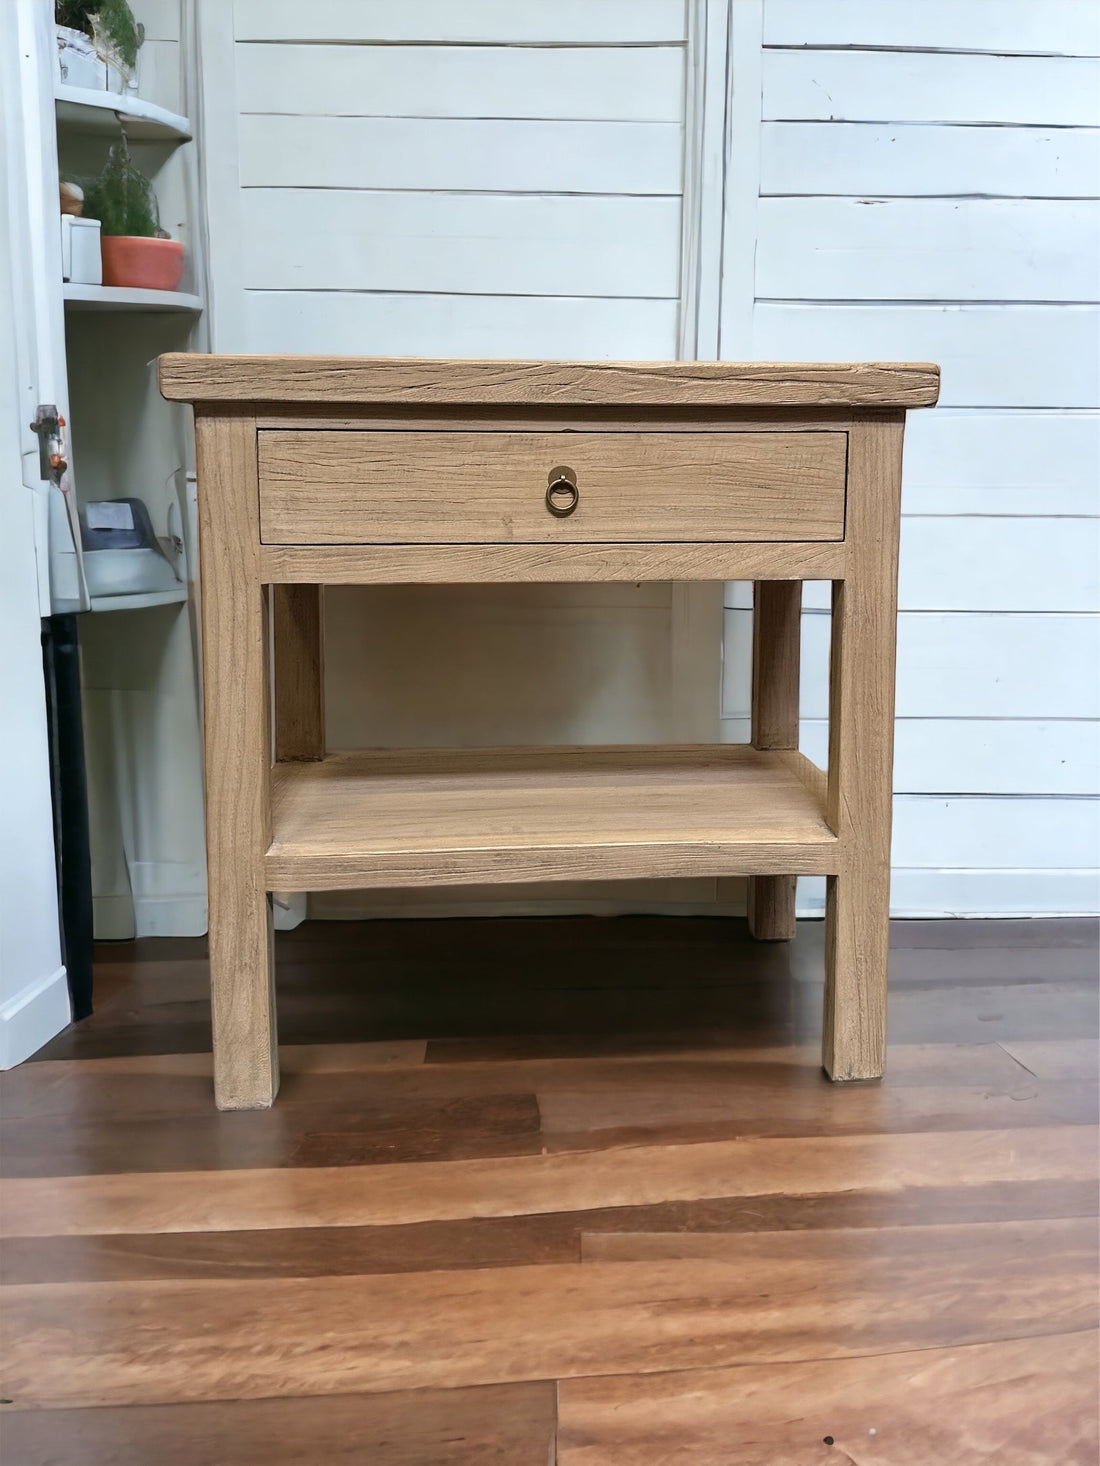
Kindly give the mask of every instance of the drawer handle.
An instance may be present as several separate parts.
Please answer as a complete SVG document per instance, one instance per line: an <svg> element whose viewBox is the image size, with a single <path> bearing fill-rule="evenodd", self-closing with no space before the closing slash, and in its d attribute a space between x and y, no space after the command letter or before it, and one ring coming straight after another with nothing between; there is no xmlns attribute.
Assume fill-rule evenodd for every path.
<svg viewBox="0 0 1100 1466"><path fill-rule="evenodd" d="M579 492L575 470L567 466L558 466L551 469L548 475L548 487L546 491L545 501L548 511L556 517L563 518L573 513L579 504Z"/></svg>

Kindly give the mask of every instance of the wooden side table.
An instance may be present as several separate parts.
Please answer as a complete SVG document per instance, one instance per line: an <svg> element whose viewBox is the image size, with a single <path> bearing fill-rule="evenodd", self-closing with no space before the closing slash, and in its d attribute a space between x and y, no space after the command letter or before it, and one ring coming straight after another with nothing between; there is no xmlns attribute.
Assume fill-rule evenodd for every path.
<svg viewBox="0 0 1100 1466"><path fill-rule="evenodd" d="M877 1078L884 1064L898 531L904 409L935 404L939 369L923 364L548 363L168 354L158 362L163 395L195 404L202 565L207 826L216 1103L223 1109L269 1107L278 1087L270 892L590 878L751 875L749 924L762 940L794 935L794 876L823 873L828 883L823 1065L834 1080ZM750 579L755 582L752 745L326 752L324 744L322 594L327 583ZM797 751L801 580L833 581L828 776ZM274 625L274 718L269 683L269 616Z"/></svg>

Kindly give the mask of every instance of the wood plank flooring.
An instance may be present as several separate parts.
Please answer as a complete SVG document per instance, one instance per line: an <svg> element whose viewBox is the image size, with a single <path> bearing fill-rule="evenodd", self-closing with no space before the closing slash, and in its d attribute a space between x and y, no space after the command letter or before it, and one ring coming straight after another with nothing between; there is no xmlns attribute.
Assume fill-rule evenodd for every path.
<svg viewBox="0 0 1100 1466"><path fill-rule="evenodd" d="M755 945L740 922L634 918L306 925L277 939L283 1089L274 1111L221 1114L212 1108L206 968L201 941L147 941L99 948L96 1014L2 1079L0 1314L5 1339L0 1459L6 1466L796 1466L1070 1466L1097 1461L1097 966L1095 926L1085 922L899 923L893 928L889 1071L881 1084L831 1087L818 1070L821 927L802 923L794 945Z"/></svg>

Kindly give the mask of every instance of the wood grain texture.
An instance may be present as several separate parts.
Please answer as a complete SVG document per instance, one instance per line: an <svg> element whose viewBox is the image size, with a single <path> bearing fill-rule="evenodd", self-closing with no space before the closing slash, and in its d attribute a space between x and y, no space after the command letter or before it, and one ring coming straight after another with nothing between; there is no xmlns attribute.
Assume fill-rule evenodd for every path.
<svg viewBox="0 0 1100 1466"><path fill-rule="evenodd" d="M903 421L881 420L858 425L849 436L849 484L847 530L850 557L845 579L834 581L830 678L828 821L841 842L842 869L828 879L826 903L826 988L822 1064L834 1080L880 1077L884 1065L891 839L898 541L899 536Z"/></svg>
<svg viewBox="0 0 1100 1466"><path fill-rule="evenodd" d="M257 406L256 421L259 430L404 431L543 433L606 432L717 433L744 432L748 433L845 432L861 409L832 406L779 406L772 404L720 408L669 403L640 410L629 405L550 405L518 403L483 404L475 407L443 401L427 404L383 401L376 403L270 403Z"/></svg>
<svg viewBox="0 0 1100 1466"><path fill-rule="evenodd" d="M562 1094L582 1103L620 1102L644 1121L661 1113L659 1093L668 1090L670 1113L699 1104L734 1109L765 1090L771 1091L777 1126L790 1106L795 1133L813 1117L799 1112L805 1095L818 1106L822 1125L867 1122L874 1097L918 1089L935 1095L972 1088L976 1095L1033 1097L1049 1086L1085 1084L1097 1071L1087 1072L1089 1041L894 1043L891 1070L882 1085L846 1095L827 1084L813 1064L812 1044L675 1046L604 1055L597 1070L585 1054L487 1054L485 1040L461 1044L433 1041L427 1061L424 1041L282 1046L280 1057L288 1106L340 1114L354 1106L434 1100L444 1104L474 1095L537 1093L544 1104ZM59 1132L79 1124L202 1116L211 1065L209 1053L164 1053L98 1058L40 1060L7 1073L2 1081L5 1143L18 1122L51 1122ZM799 968L769 956L759 963L739 924L717 919L715 937L690 949L661 938L659 926L638 919L643 928L617 952L608 944L587 963L577 960L568 976L590 992L619 989L632 974L638 984L673 983L668 964L685 962L691 987L751 989L776 981L811 983L812 958ZM324 954L330 973L317 1005L332 1009L345 991L358 990L379 1002L392 990L407 991L421 972L416 1004L456 986L473 995L477 976L503 986L523 952L523 923L511 945L482 940L485 923L469 923L472 969L451 963L434 943L404 943L400 936L373 943L360 924L341 924L362 940L359 954L337 944ZM531 962L524 979L527 988L559 989L566 952L553 940L551 923L541 923L529 936L544 945L543 963ZM280 966L286 995L307 989L312 969L283 948ZM928 991L923 962L914 969L895 951L895 993ZM209 1117L221 1130L263 1128L259 1123ZM984 1002L989 986L960 972L959 987L977 986ZM1008 1046L1030 1057L1030 1065L1008 1052ZM1033 1001L1035 984L1023 985Z"/></svg>
<svg viewBox="0 0 1100 1466"><path fill-rule="evenodd" d="M500 1061L486 1071L443 1064L420 1073L358 1071L325 1073L289 1083L278 1128L253 1120L227 1122L209 1107L209 1088L197 1075L154 1082L147 1076L103 1076L57 1094L33 1089L15 1097L4 1123L3 1178L107 1174L372 1165L591 1151L633 1145L680 1145L748 1138L1025 1129L1097 1122L1095 1086L1087 1080L1059 1080L1040 1085L1016 1063L1001 1077L995 1065L977 1063L971 1076L943 1067L940 1081L867 1088L845 1101L812 1066L808 1052L799 1048L800 1063L775 1064L723 1057L702 1061L608 1059L599 1078L583 1060ZM466 988L462 994L472 1003L486 999ZM42 1114L29 1107L40 1098Z"/></svg>
<svg viewBox="0 0 1100 1466"><path fill-rule="evenodd" d="M595 1259L583 1263L350 1278L19 1285L5 1289L9 1392L20 1408L164 1403L295 1394L336 1395L568 1378L596 1373L657 1372L755 1362L819 1359L1025 1338L1096 1328L1096 1305L1083 1282L1095 1272L1096 1228L1091 1218L880 1231L868 1258L866 1234L811 1232L718 1237L630 1238L623 1257L612 1236L603 1236ZM136 1352L131 1341L140 1328L146 1346Z"/></svg>
<svg viewBox="0 0 1100 1466"><path fill-rule="evenodd" d="M796 944L756 944L740 921L312 922L278 936L282 1012L289 1035L279 1110L225 1115L208 1107L209 1056L192 1052L208 977L201 939L100 946L96 1014L50 1044L51 1056L0 1076L2 1162L37 1164L36 1179L5 1181L0 1312L5 1338L4 1458L23 1466L312 1466L316 1460L395 1466L619 1466L826 1466L838 1456L890 1466L1086 1465L1096 1458L1096 1081L1094 923L894 923L890 1062L881 1086L831 1086L813 1065L810 1043L820 1023L821 924L802 923ZM530 1153L468 1158L498 1141ZM62 1175L70 1163L114 1174Z"/></svg>
<svg viewBox="0 0 1100 1466"><path fill-rule="evenodd" d="M274 648L275 756L280 761L322 759L325 751L324 666L324 603L323 586L281 584L272 589Z"/></svg>
<svg viewBox="0 0 1100 1466"><path fill-rule="evenodd" d="M247 548L221 635L249 652L251 729L267 711L267 688L249 617L270 572L257 540L289 543L279 583L321 585L342 567L368 580L370 543L427 550L404 561L412 574L449 542L484 544L496 556L513 541L545 541L567 578L579 544L596 551L585 574L620 575L644 541L675 545L767 543L775 571L756 580L777 585L759 618L758 723L793 719L798 698L790 678L797 604L791 587L807 542L845 541L836 599L830 782L824 807L820 775L788 744L726 754L610 751L542 753L420 754L403 770L391 756L342 755L322 760L321 613L317 590L279 594L287 709L278 716L280 744L290 755L271 780L264 741L256 749L258 818L247 797L240 814L218 799L210 818L221 839L229 823L250 861L259 842L267 889L331 891L547 880L749 876L771 879L752 891L753 927L763 937L790 933L794 874L830 877L824 1058L833 1078L880 1075L884 1042L890 746L902 407L934 400L939 376L918 366L825 366L443 362L347 358L192 358L176 355L161 360L162 390L199 403L200 433L235 432L241 461L199 491L223 499ZM219 392L267 415L301 403L318 426L256 428L256 416L216 416ZM269 933L266 1014L259 1026L241 1023L233 1045L255 1072L261 1040L274 1050ZM214 998L261 987L254 951L230 974L215 943ZM409 415L408 428L321 426L355 407ZM251 1089L219 1079L219 1102L234 1108L271 1102L252 1081ZM551 415L543 432L504 429L496 410ZM575 483L568 521L556 513L543 480ZM420 406L435 414L465 408L470 420L426 428L416 421ZM733 431L738 411L774 414L766 432ZM336 549L325 568L298 559L307 545ZM657 429L646 412L682 412L679 431ZM811 416L842 409L849 426L810 426ZM730 417L730 431L693 427L694 418ZM560 414L588 409L595 419L566 427ZM608 566L608 545L631 544L627 557ZM845 505L849 458L855 475L854 507ZM534 562L504 562L504 573L529 573ZM230 899L248 904L247 881ZM635 422L610 426L616 412Z"/></svg>
<svg viewBox="0 0 1100 1466"><path fill-rule="evenodd" d="M576 545L565 560L554 545L403 546L399 545L290 547L270 546L261 547L261 570L266 581L341 584L530 582L549 583L576 582L755 579L761 576L825 580L843 574L847 550L843 543L787 543L780 545L747 542L733 543Z"/></svg>
<svg viewBox="0 0 1100 1466"><path fill-rule="evenodd" d="M753 598L752 709L752 746L764 750L797 749L799 732L799 696L802 587L799 581L756 581ZM791 940L795 933L796 878L788 874L750 877L747 908L750 931L759 940Z"/></svg>
<svg viewBox="0 0 1100 1466"><path fill-rule="evenodd" d="M636 1146L601 1151L366 1167L222 1171L215 1191L202 1171L135 1176L122 1174L6 1181L0 1200L0 1219L5 1236L49 1236L393 1224L463 1217L503 1216L736 1195L774 1195L796 1184L806 1192L826 1191L842 1175L846 1187L881 1194L914 1187L1020 1180L1049 1181L1077 1180L1097 1175L1095 1126L1038 1126L1018 1132L972 1131L719 1141L681 1146Z"/></svg>
<svg viewBox="0 0 1100 1466"><path fill-rule="evenodd" d="M20 1466L151 1466L295 1466L455 1466L549 1466L555 1431L555 1391L551 1381L527 1384L398 1393L212 1402L187 1405L78 1409L6 1413L2 1430L6 1450Z"/></svg>
<svg viewBox="0 0 1100 1466"><path fill-rule="evenodd" d="M820 873L835 868L838 842L825 825L821 801L799 775L802 755L765 753L735 745L606 748L430 750L336 754L319 763L277 765L273 781L273 837L264 865L270 889L343 889L376 886L670 874L727 874L756 869Z"/></svg>
<svg viewBox="0 0 1100 1466"><path fill-rule="evenodd" d="M477 543L544 542L565 550L576 543L841 540L844 536L844 489L847 442L844 433L742 433L576 432L563 439L560 433L343 431L262 430L259 435L260 521L264 544ZM563 465L575 476L579 501L566 519L554 516L545 504L548 485Z"/></svg>
<svg viewBox="0 0 1100 1466"><path fill-rule="evenodd" d="M214 402L421 403L432 407L448 402L471 406L501 404L647 407L665 405L723 407L765 405L911 407L935 405L939 383L938 367L923 363L861 363L857 364L693 362L597 362L479 361L309 356L292 357L169 353L157 359L161 393L171 400Z"/></svg>
<svg viewBox="0 0 1100 1466"><path fill-rule="evenodd" d="M270 840L270 715L267 600L261 585L258 554L256 435L254 421L247 416L200 417L196 425L199 530L203 569L202 617L208 889L216 1100L220 1108L237 1109L271 1105L278 1087L278 1058L275 1019L271 903L264 884L262 859Z"/></svg>
<svg viewBox="0 0 1100 1466"><path fill-rule="evenodd" d="M1093 1466L1098 1444L1095 1417L1084 1405L1095 1393L1099 1338L1093 1329L1033 1339L926 1349L855 1360L832 1359L747 1365L723 1370L565 1380L559 1386L558 1466L829 1466L846 1461L877 1466L919 1466L950 1461L955 1466L990 1466L1009 1461L1015 1466Z"/></svg>
<svg viewBox="0 0 1100 1466"><path fill-rule="evenodd" d="M6 1239L0 1258L0 1283L13 1284L215 1278L340 1276L483 1268L580 1261L582 1240L603 1232L755 1233L766 1230L856 1229L1097 1216L1096 1187L1090 1181L1020 1182L905 1188L892 1193L837 1192L806 1196L796 1192L746 1198L717 1198L498 1218L460 1219L389 1225L186 1233L128 1234Z"/></svg>

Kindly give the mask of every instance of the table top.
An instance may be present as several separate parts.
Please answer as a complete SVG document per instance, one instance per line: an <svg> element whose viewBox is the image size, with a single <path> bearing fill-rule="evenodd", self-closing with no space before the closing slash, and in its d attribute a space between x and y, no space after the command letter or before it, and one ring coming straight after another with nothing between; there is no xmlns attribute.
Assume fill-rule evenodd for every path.
<svg viewBox="0 0 1100 1466"><path fill-rule="evenodd" d="M168 399L194 402L214 411L219 404L292 403L305 405L376 404L475 406L673 408L881 408L897 410L935 405L939 390L939 366L925 363L794 363L686 361L654 362L585 362L169 353L158 358L160 392Z"/></svg>

